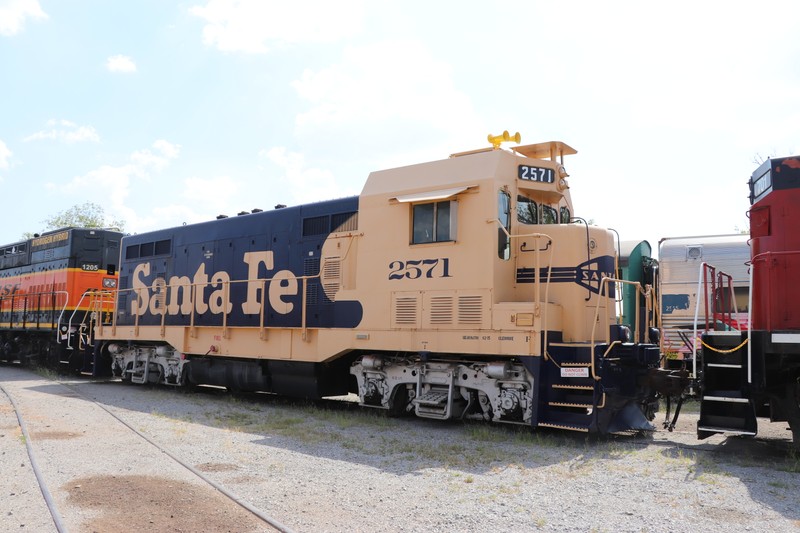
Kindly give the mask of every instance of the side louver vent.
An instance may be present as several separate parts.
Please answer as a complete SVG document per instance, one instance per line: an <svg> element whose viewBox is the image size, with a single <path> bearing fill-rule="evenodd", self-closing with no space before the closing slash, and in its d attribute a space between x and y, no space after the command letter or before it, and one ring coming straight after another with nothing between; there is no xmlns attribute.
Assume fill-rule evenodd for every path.
<svg viewBox="0 0 800 533"><path fill-rule="evenodd" d="M319 294L320 280L316 278L311 278L307 280L306 291L307 305L317 305L319 302ZM319 273L320 261L319 257L313 257L304 259L303 276L315 276Z"/></svg>
<svg viewBox="0 0 800 533"><path fill-rule="evenodd" d="M166 306L167 290L161 290L154 293L151 299L151 309L157 309L152 314L166 314ZM155 278L157 280L159 279L163 281L163 286L166 287L167 285L164 275L160 275ZM154 282L153 287L157 286Z"/></svg>
<svg viewBox="0 0 800 533"><path fill-rule="evenodd" d="M329 300L334 301L337 294L341 286L341 257L327 257L324 262L321 280L325 294Z"/></svg>
<svg viewBox="0 0 800 533"><path fill-rule="evenodd" d="M395 298L394 313L394 321L395 327L414 327L418 325L418 298L414 296L398 296Z"/></svg>
<svg viewBox="0 0 800 533"><path fill-rule="evenodd" d="M313 258L308 258L304 259L304 263L303 274L306 276L311 276L315 275L319 272L320 260L317 256Z"/></svg>
<svg viewBox="0 0 800 533"><path fill-rule="evenodd" d="M451 325L453 321L453 311L454 305L453 298L449 296L437 296L430 299L430 323L434 325Z"/></svg>
<svg viewBox="0 0 800 533"><path fill-rule="evenodd" d="M306 296L307 300L307 305L317 305L319 302L319 285L310 281L307 286Z"/></svg>
<svg viewBox="0 0 800 533"><path fill-rule="evenodd" d="M482 310L483 306L482 301L482 296L478 295L472 295L468 296L458 296L458 320L459 324L478 325L482 324L483 320L483 314Z"/></svg>

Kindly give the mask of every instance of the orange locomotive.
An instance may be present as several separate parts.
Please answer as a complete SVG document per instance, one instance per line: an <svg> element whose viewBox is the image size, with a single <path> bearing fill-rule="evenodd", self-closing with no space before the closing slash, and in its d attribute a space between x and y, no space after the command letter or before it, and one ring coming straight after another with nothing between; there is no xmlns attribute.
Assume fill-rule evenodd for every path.
<svg viewBox="0 0 800 533"><path fill-rule="evenodd" d="M100 320L112 310L113 301L112 292L117 286L117 270L121 232L100 229L64 228L0 247L0 359L7 361L19 360L24 363L35 362L53 367L60 363L75 371L93 371L91 358L85 358L83 353L89 353L92 320Z"/></svg>

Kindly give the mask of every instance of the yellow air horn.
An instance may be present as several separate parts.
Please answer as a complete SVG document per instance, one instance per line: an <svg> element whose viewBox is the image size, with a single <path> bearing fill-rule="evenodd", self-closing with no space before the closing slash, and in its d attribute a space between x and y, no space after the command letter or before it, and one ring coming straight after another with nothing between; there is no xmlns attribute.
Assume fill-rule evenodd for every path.
<svg viewBox="0 0 800 533"><path fill-rule="evenodd" d="M503 131L503 133L499 135L493 135L489 134L487 138L490 143L492 144L494 149L499 149L501 142L508 142L513 141L519 144L521 140L520 132L515 133L514 136L510 135L508 131Z"/></svg>

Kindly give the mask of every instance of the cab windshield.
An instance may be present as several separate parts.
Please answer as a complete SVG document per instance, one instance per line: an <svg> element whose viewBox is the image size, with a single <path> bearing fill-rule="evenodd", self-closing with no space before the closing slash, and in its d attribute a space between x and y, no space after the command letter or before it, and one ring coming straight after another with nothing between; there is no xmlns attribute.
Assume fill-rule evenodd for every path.
<svg viewBox="0 0 800 533"><path fill-rule="evenodd" d="M516 208L518 222L525 224L547 224L570 223L570 214L569 210L565 205L558 209L548 204L536 201L523 195L518 195Z"/></svg>

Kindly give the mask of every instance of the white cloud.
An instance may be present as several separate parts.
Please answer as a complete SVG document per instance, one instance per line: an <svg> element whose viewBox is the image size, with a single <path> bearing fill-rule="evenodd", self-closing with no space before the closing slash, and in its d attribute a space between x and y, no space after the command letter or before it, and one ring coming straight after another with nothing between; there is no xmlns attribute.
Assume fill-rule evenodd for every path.
<svg viewBox="0 0 800 533"><path fill-rule="evenodd" d="M68 143L74 143L86 141L99 142L100 138L93 126L80 126L68 120L49 120L46 125L49 129L42 130L28 136L23 139L25 141L48 140L56 140Z"/></svg>
<svg viewBox="0 0 800 533"><path fill-rule="evenodd" d="M49 183L45 186L50 190L57 191L68 195L72 194L81 195L89 190L98 193L108 203L115 208L122 206L129 193L131 178L142 175L145 171L134 164L130 164L116 167L109 165L104 165L81 176L76 176L64 185Z"/></svg>
<svg viewBox="0 0 800 533"><path fill-rule="evenodd" d="M434 56L421 42L413 40L387 40L368 46L346 47L339 62L321 70L306 70L292 85L308 106L295 118L296 134L306 142L324 146L327 154L317 151L314 157L350 158L361 166L341 170L337 174L343 182L361 186L368 171L446 157L451 153L483 146L486 134L492 131L477 112L470 97L455 84L451 64ZM491 128L514 128L513 124L498 126L495 109L488 115L492 120Z"/></svg>
<svg viewBox="0 0 800 533"><path fill-rule="evenodd" d="M9 160L12 154L12 153L5 143L0 139L0 170L6 170L10 167Z"/></svg>
<svg viewBox="0 0 800 533"><path fill-rule="evenodd" d="M195 176L184 179L181 202L183 208L175 205L175 211L169 214L170 219L174 220L176 224L182 221L189 223L205 221L209 220L220 214L233 214L242 210L242 198L253 198L246 187L242 195L242 183L227 175L209 178L203 178Z"/></svg>
<svg viewBox="0 0 800 533"><path fill-rule="evenodd" d="M221 176L213 178L202 178L194 176L183 180L180 189L182 193L171 196L165 196L164 200L172 198L174 203L163 205L153 205L149 212L129 210L125 219L128 223L127 230L136 232L149 231L154 229L196 223L211 220L217 215L234 213L242 209L233 205L238 203L237 196L242 187L229 176Z"/></svg>
<svg viewBox="0 0 800 533"><path fill-rule="evenodd" d="M371 123L385 124L390 119L400 120L410 125L432 126L454 132L477 131L475 115L469 97L454 86L449 64L434 57L417 41L386 41L366 47L346 47L341 63L319 71L306 70L300 79L292 84L300 96L312 104L311 109L297 117L297 125L301 129L332 125Z"/></svg>
<svg viewBox="0 0 800 533"><path fill-rule="evenodd" d="M48 18L47 14L43 11L37 0L9 0L0 5L0 35L11 36L17 34L23 30L26 19L43 20Z"/></svg>
<svg viewBox="0 0 800 533"><path fill-rule="evenodd" d="M170 159L174 159L178 157L180 150L181 146L179 145L173 144L165 140L161 139L154 142L153 147L163 154L166 157Z"/></svg>
<svg viewBox="0 0 800 533"><path fill-rule="evenodd" d="M180 146L160 139L153 144L156 153L148 149L139 150L132 153L128 164L118 166L104 165L80 176L76 176L65 184L46 183L46 188L51 191L56 191L65 196L76 196L101 201L107 213L125 220L130 231L140 231L142 227L155 225L155 220L144 217L140 212L126 206L134 180L150 181L152 172L161 172L169 165L170 161L178 156Z"/></svg>
<svg viewBox="0 0 800 533"><path fill-rule="evenodd" d="M230 176L221 176L219 177L206 179L197 177L191 177L184 180L184 189L183 196L193 204L200 202L211 202L216 205L221 205L226 206L230 204L230 200L239 192L239 185Z"/></svg>
<svg viewBox="0 0 800 533"><path fill-rule="evenodd" d="M364 13L363 0L343 0L336 2L325 0L309 0L302 2L286 2L282 0L210 0L203 6L192 6L190 13L207 21L202 33L204 43L225 51L238 51L252 53L264 53L273 48L289 44L307 42L330 42L356 33L361 29Z"/></svg>
<svg viewBox="0 0 800 533"><path fill-rule="evenodd" d="M157 153L153 153L151 150L147 149L136 151L131 155L131 159L135 166L143 171L142 175L147 176L146 169L151 168L158 172L163 171L169 164L170 160L178 157L180 150L180 145L176 145L164 140L159 140L153 143L153 147Z"/></svg>
<svg viewBox="0 0 800 533"><path fill-rule="evenodd" d="M262 150L259 155L265 158L280 168L284 174L280 179L276 180L289 190L295 203L302 204L316 201L320 201L343 196L343 194L357 194L357 192L343 191L336 181L332 172L322 168L309 167L302 154L288 151L283 147L275 147L268 150Z"/></svg>
<svg viewBox="0 0 800 533"><path fill-rule="evenodd" d="M130 73L138 71L133 59L128 56L120 55L116 55L108 58L106 62L106 68L111 72Z"/></svg>

